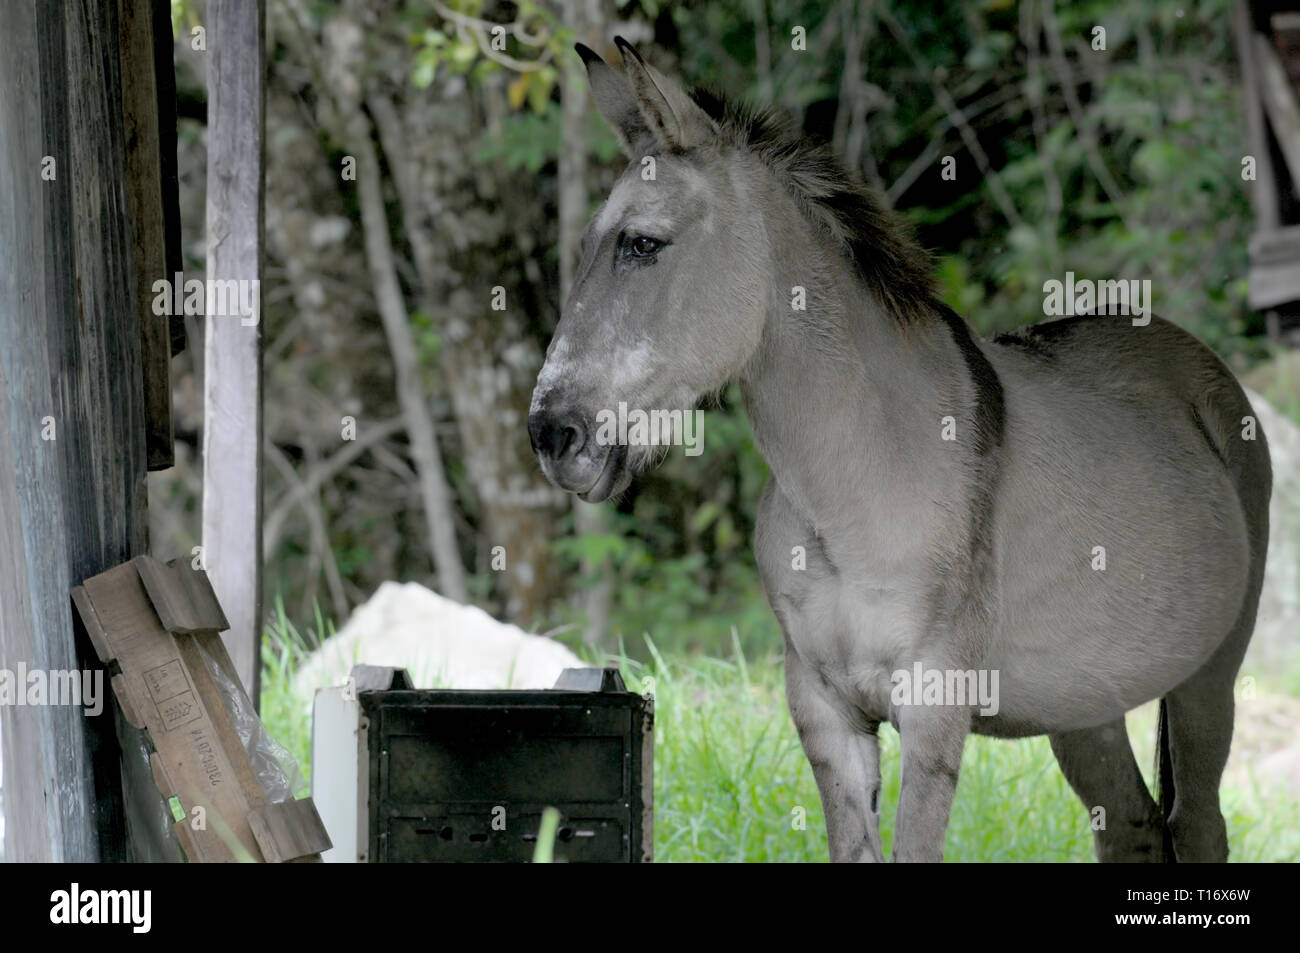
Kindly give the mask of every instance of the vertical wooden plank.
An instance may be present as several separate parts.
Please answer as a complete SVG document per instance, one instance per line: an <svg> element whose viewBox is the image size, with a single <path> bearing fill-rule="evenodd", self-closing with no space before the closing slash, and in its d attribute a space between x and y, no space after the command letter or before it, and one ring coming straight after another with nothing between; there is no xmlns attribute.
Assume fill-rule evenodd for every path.
<svg viewBox="0 0 1300 953"><path fill-rule="evenodd" d="M154 282L174 277L166 271L166 225L164 212L159 119L159 100L155 54L153 9L134 0L118 0L119 50L123 83L122 91L126 153L126 188L129 205L136 295L140 317L146 437L148 467L152 470L166 469L174 464L170 369L171 345L171 322L167 313L154 314Z"/></svg>
<svg viewBox="0 0 1300 953"><path fill-rule="evenodd" d="M261 623L261 530L262 496L260 465L262 436L260 334L259 316L245 316L229 306L229 293L224 309L210 294L205 322L203 547L205 566L232 627L223 635L229 654L251 699L258 703ZM264 5L262 0L211 0L208 6L208 81L207 274L209 288L248 293L259 286L263 225L264 83Z"/></svg>
<svg viewBox="0 0 1300 953"><path fill-rule="evenodd" d="M1276 192L1277 185L1264 122L1263 105L1260 93L1261 80L1253 49L1254 26L1248 6L1248 0L1238 0L1233 13L1234 36L1237 52L1242 71L1242 97L1247 120L1249 148L1256 161L1256 180L1248 185L1256 220L1256 229L1260 231L1276 229L1279 224L1279 206Z"/></svg>
<svg viewBox="0 0 1300 953"><path fill-rule="evenodd" d="M1268 38L1258 33L1252 36L1255 66L1259 77L1259 93L1272 130L1293 183L1300 183L1300 104L1277 52Z"/></svg>
<svg viewBox="0 0 1300 953"><path fill-rule="evenodd" d="M0 0L0 279L0 567L0 667L64 671L94 668L93 652L78 658L69 593L75 582L144 551L145 542L145 462L139 320L133 279L124 182L121 83L115 5L76 0L37 8L20 0ZM45 705L7 708L0 718L5 765L6 860L85 861L122 859L119 777L112 708L88 718L81 707Z"/></svg>
<svg viewBox="0 0 1300 953"><path fill-rule="evenodd" d="M153 0L154 70L157 100L159 160L164 224L164 255L166 276L173 276L184 269L179 201L176 84L170 0ZM174 357L186 348L185 315L175 313L170 320L171 353Z"/></svg>

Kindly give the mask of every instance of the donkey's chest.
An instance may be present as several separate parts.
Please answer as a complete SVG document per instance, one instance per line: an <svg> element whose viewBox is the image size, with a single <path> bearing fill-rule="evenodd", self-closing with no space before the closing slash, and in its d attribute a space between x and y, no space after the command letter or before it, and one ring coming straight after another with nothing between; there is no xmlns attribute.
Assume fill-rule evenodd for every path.
<svg viewBox="0 0 1300 953"><path fill-rule="evenodd" d="M926 655L923 642L925 607L909 593L882 580L858 579L852 583L821 579L770 594L791 649L850 705L880 720L888 719L891 708L890 698L894 675Z"/></svg>
<svg viewBox="0 0 1300 953"><path fill-rule="evenodd" d="M889 717L893 674L927 657L927 638L933 614L916 579L923 556L920 548L903 543L867 554L864 547L846 545L844 537L859 539L850 533L840 533L839 544L815 530L782 495L773 481L760 502L756 554L765 590L787 640L788 647L849 705L881 721Z"/></svg>

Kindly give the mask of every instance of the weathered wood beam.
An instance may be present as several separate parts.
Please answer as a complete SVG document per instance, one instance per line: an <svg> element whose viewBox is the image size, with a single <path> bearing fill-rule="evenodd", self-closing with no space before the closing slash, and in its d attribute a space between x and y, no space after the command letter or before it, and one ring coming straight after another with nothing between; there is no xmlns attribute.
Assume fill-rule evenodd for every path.
<svg viewBox="0 0 1300 953"><path fill-rule="evenodd" d="M137 302L140 316L143 381L148 465L151 470L167 469L174 464L170 367L172 349L170 316L165 312L155 314L153 284L160 279L173 280L167 269L167 236L161 161L162 157L153 9L134 0L117 0L126 157L126 185L132 237L132 258Z"/></svg>
<svg viewBox="0 0 1300 953"><path fill-rule="evenodd" d="M1300 104L1276 51L1266 36L1256 33L1253 37L1253 47L1260 80L1260 93L1270 126L1279 145L1292 182L1300 188Z"/></svg>
<svg viewBox="0 0 1300 953"><path fill-rule="evenodd" d="M227 293L225 302L210 294L205 322L202 546L205 566L232 627L222 637L247 692L256 705L260 695L260 644L262 617L261 543L262 493L261 472L262 434L260 313L247 314L232 306ZM207 276L210 289L224 288L246 303L259 293L263 236L264 146L264 3L247 0L211 0L207 9L208 81Z"/></svg>
<svg viewBox="0 0 1300 953"><path fill-rule="evenodd" d="M174 57L174 43L171 20L171 0L153 0L154 78L157 94L158 141L164 227L166 275L173 276L183 270L182 235L179 202L179 183L177 141L177 96ZM171 352L173 356L183 351L187 345L184 314L173 314L170 321Z"/></svg>
<svg viewBox="0 0 1300 953"><path fill-rule="evenodd" d="M39 6L20 0L0 0L0 237L0 667L66 672L95 669L93 655L78 655L69 593L79 581L145 551L146 465L140 323L131 260L116 5L82 0ZM81 705L6 706L0 715L5 772L6 860L38 861L122 860L125 853L113 706L107 700L101 715L89 718Z"/></svg>
<svg viewBox="0 0 1300 953"><path fill-rule="evenodd" d="M1300 224L1267 231L1258 231L1251 237L1249 245L1251 266L1248 277L1248 304L1255 309L1268 309L1289 302L1300 301Z"/></svg>
<svg viewBox="0 0 1300 953"><path fill-rule="evenodd" d="M1250 154L1255 158L1255 180L1250 183L1249 190L1257 226L1261 230L1275 229L1280 222L1275 175L1267 135L1260 92L1259 70L1254 58L1253 45L1254 29L1247 0L1239 0L1234 9L1234 38L1242 72L1242 93L1247 122Z"/></svg>

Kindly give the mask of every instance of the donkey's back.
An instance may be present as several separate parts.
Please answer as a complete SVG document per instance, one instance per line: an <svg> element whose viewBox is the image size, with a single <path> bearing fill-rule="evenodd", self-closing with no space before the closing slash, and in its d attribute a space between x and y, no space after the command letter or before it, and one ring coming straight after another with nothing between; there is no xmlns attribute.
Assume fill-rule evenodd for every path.
<svg viewBox="0 0 1300 953"><path fill-rule="evenodd" d="M1163 695L1201 669L1234 636L1240 643L1225 651L1234 674L1250 632L1263 573L1271 476L1267 447L1246 396L1222 362L1195 338L1159 317L1135 327L1128 318L1093 316L1049 321L999 337L984 347L1005 393L1006 419L995 513L999 616L988 664L1001 670L1003 706L997 718L976 718L976 730L999 735L1071 730L1103 724L1144 702Z"/></svg>

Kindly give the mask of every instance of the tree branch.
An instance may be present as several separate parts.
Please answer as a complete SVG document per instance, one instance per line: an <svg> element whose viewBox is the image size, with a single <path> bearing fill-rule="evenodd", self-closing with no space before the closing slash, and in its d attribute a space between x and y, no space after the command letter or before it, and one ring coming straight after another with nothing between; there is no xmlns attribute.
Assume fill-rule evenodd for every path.
<svg viewBox="0 0 1300 953"><path fill-rule="evenodd" d="M289 512L311 494L315 493L365 452L403 429L404 421L399 418L371 424L364 427L356 440L348 442L344 447L314 466L301 482L291 487L277 502L264 522L264 550L268 559L278 545L283 524Z"/></svg>
<svg viewBox="0 0 1300 953"><path fill-rule="evenodd" d="M437 0L432 0L433 7L442 16L456 25L458 34L462 39L468 36L473 38L482 53L489 58L510 69L520 72L536 71L548 64L553 56L553 51L546 47L536 60L520 60L492 48L488 34L493 28L500 27L513 36L522 44L540 48L549 40L549 32L543 29L537 34L528 34L519 20L506 23L488 21L453 10Z"/></svg>

